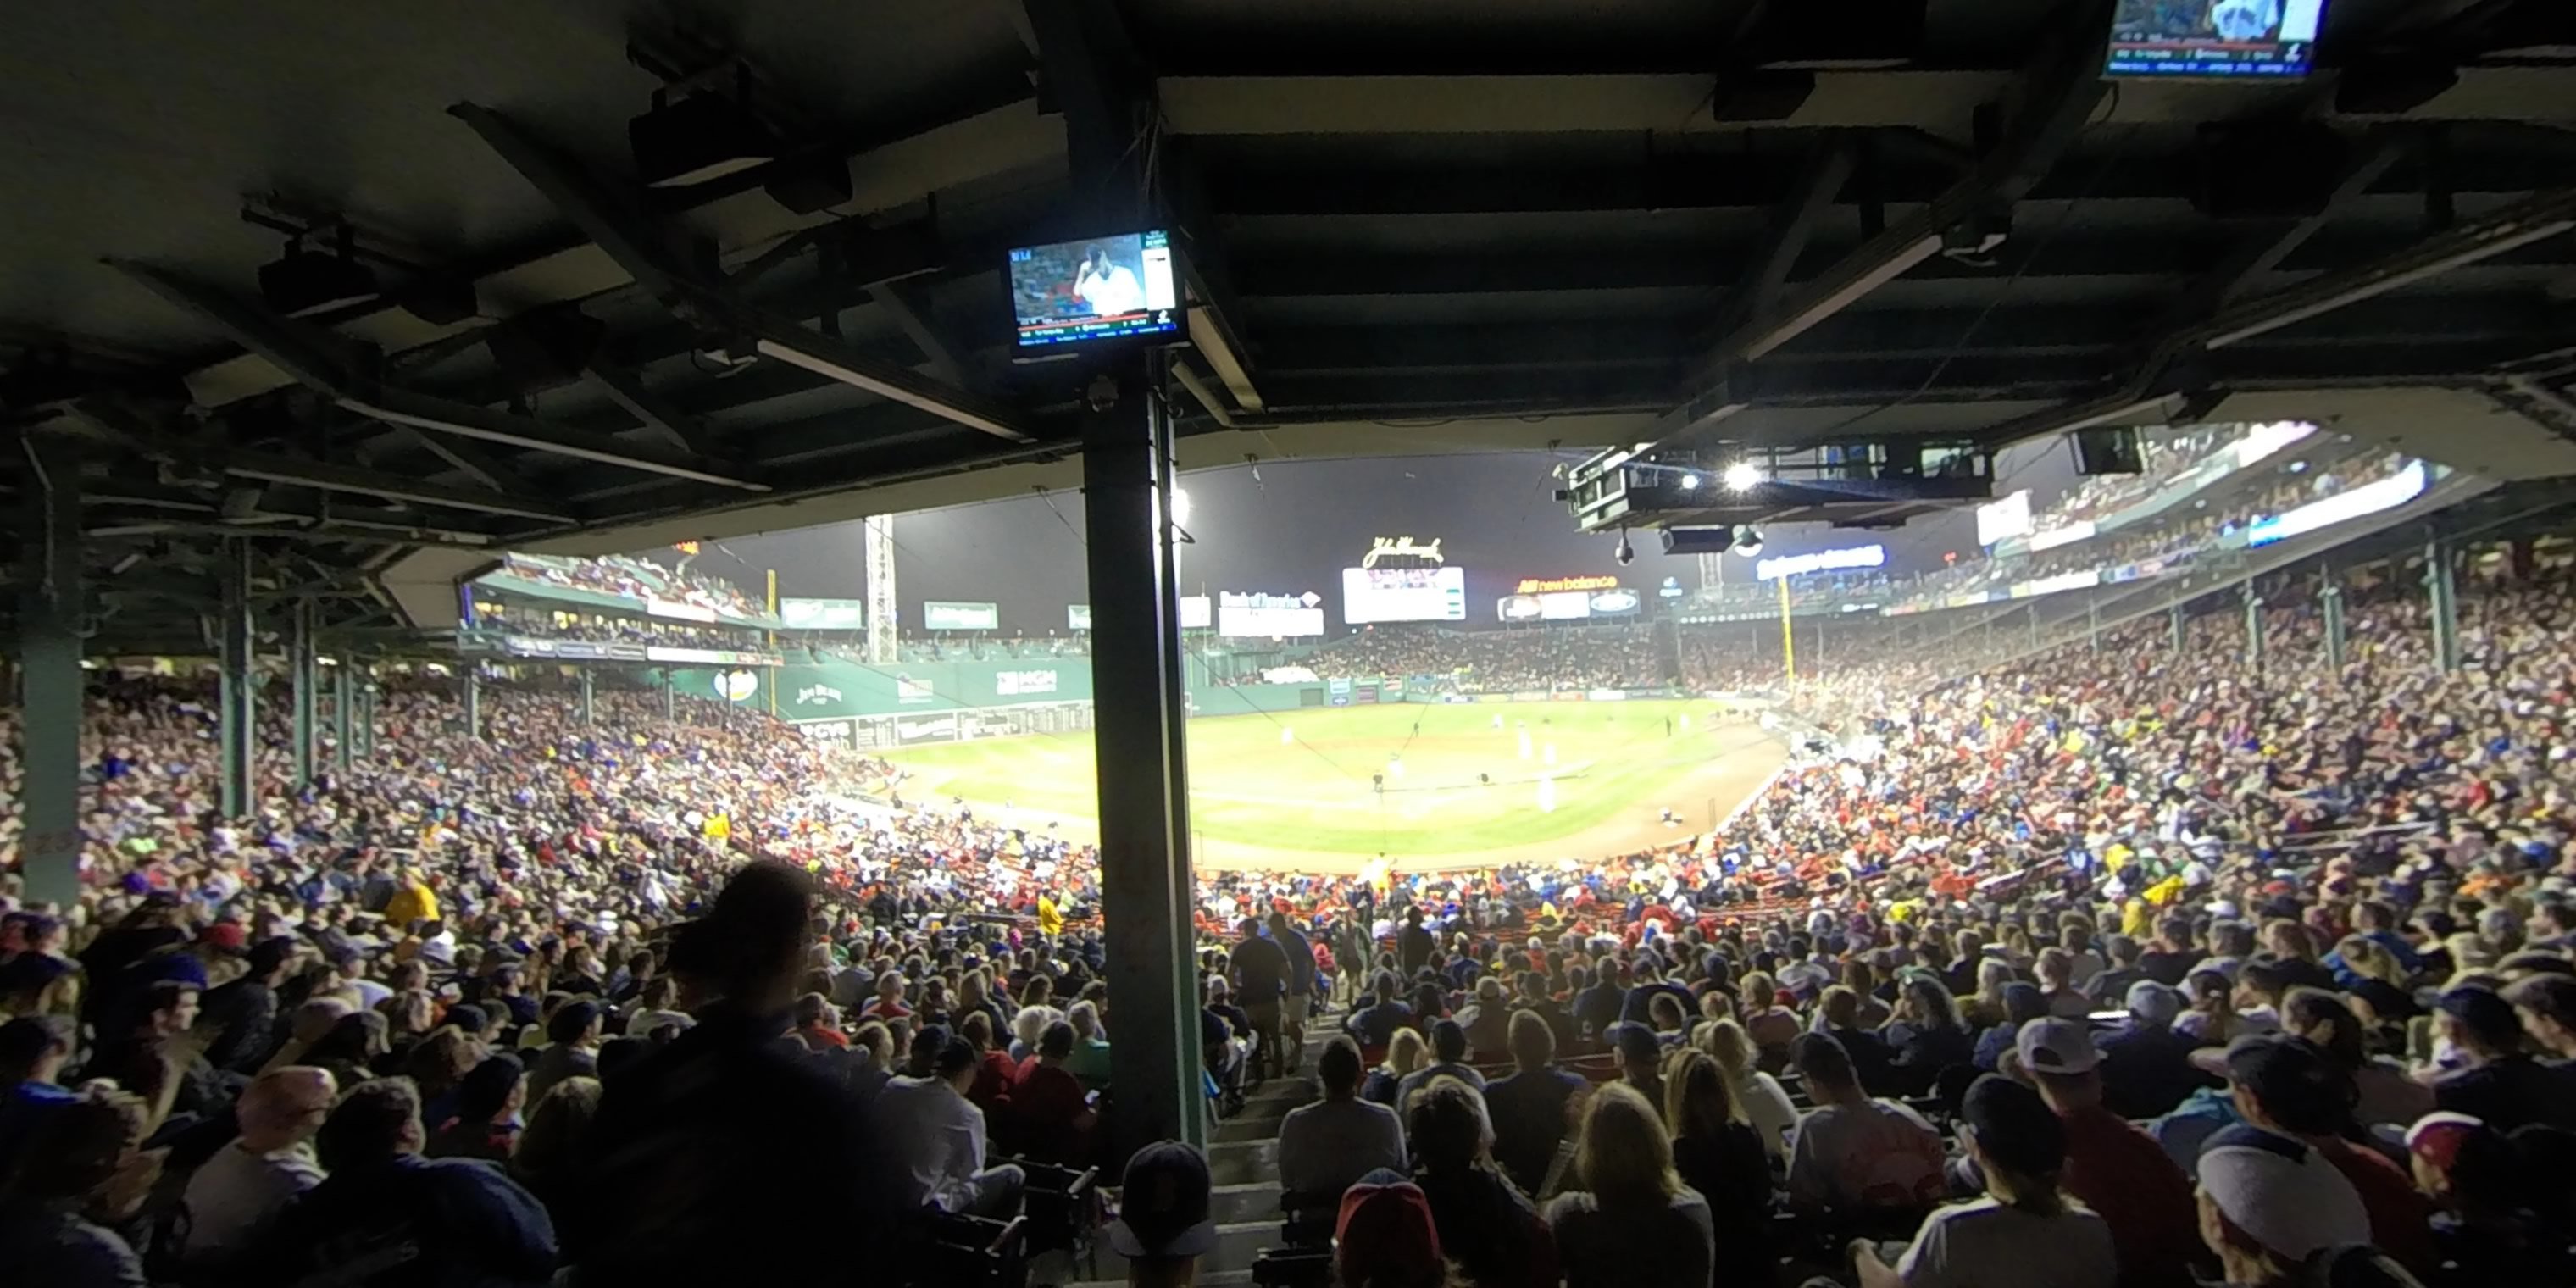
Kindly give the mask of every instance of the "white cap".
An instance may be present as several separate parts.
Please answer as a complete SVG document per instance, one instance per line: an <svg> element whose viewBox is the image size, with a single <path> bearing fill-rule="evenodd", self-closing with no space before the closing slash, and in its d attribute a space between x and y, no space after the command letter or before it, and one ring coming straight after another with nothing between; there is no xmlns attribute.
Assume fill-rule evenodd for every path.
<svg viewBox="0 0 2576 1288"><path fill-rule="evenodd" d="M2371 1241L2368 1215L2354 1184L2316 1150L2294 1139L2240 1124L2215 1134L2204 1147L2197 1164L2200 1185L2231 1224L2280 1257L2297 1262L2322 1249Z"/></svg>

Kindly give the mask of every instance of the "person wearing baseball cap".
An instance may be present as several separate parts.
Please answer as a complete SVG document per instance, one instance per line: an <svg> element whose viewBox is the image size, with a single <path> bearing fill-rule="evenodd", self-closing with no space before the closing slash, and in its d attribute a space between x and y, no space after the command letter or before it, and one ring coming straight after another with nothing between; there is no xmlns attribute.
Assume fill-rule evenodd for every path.
<svg viewBox="0 0 2576 1288"><path fill-rule="evenodd" d="M2154 1118L2172 1111L2195 1090L2207 1084L2207 1077L2191 1065L2189 1055L2197 1040L2174 1029L2183 1011L2183 998L2177 989L2144 978L2131 984L2123 995L2129 1019L2121 1028L2099 1039L2105 1104L2120 1117L2133 1120Z"/></svg>
<svg viewBox="0 0 2576 1288"><path fill-rule="evenodd" d="M1851 1249L1862 1288L1929 1288L1936 1285L1978 1285L1982 1288L2049 1288L2056 1285L2109 1285L2123 1282L2112 1233L2101 1215L2070 1201L2061 1188L2068 1139L2064 1124L2034 1089L1991 1073L1970 1085L1961 1107L1962 1145L1984 1178L1985 1198L1939 1209L1924 1221L1914 1240L1894 1265L1887 1264L1869 1240L1855 1240Z"/></svg>
<svg viewBox="0 0 2576 1288"><path fill-rule="evenodd" d="M2064 1191L2101 1216L2110 1229L2125 1288L2182 1288L2190 1283L2190 1250L2197 1240L2191 1181L2155 1139L2106 1106L2110 1056L2097 1049L2084 1021L2052 1018L2025 1023L2016 1040L2015 1058L2061 1123L2065 1136L2065 1163L2060 1181ZM2162 987L2143 980L2141 987Z"/></svg>
<svg viewBox="0 0 2576 1288"><path fill-rule="evenodd" d="M1119 1215L1106 1229L1111 1247L1128 1262L1129 1283L1144 1288L1176 1288L1193 1282L1199 1258L1215 1248L1218 1236L1212 1216L1212 1175L1205 1156L1188 1143L1166 1140L1146 1146L1130 1158L1123 1175Z"/></svg>
<svg viewBox="0 0 2576 1288"><path fill-rule="evenodd" d="M2276 1034L2243 1037L2231 1044L2220 1057L2234 1107L2248 1125L2306 1143L2350 1183L2367 1216L2373 1244L2419 1275L2439 1267L2428 1233L2429 1207L2397 1167L2375 1152L2354 1147L2342 1135L2352 1127L2358 1093L2350 1073L2323 1048L2305 1038Z"/></svg>
<svg viewBox="0 0 2576 1288"><path fill-rule="evenodd" d="M2370 1243L2369 1215L2352 1184L2319 1153L2298 1140L2248 1124L2228 1128L2211 1137L2198 1162L2200 1225L2204 1244L2221 1260L2227 1284L2259 1288L2295 1282L2304 1264L2317 1254L2349 1245Z"/></svg>
<svg viewBox="0 0 2576 1288"><path fill-rule="evenodd" d="M1344 1288L1440 1288L1447 1277L1447 1264L1427 1196L1417 1185L1408 1182L1392 1184L1360 1184L1348 1189L1342 1197L1336 1230L1335 1280Z"/></svg>

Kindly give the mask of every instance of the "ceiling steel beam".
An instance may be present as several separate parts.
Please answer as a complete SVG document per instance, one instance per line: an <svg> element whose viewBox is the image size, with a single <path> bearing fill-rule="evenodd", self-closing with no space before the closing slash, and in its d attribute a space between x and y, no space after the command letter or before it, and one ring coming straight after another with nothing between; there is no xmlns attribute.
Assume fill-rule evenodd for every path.
<svg viewBox="0 0 2576 1288"><path fill-rule="evenodd" d="M687 242L632 200L597 182L572 161L532 138L497 111L463 102L450 109L624 269L676 315L721 335L748 339L760 353L992 435L1014 441L1034 441L1017 409L976 397L904 368L877 361L846 345L746 305L719 280L708 280L696 266L713 257L687 249Z"/></svg>
<svg viewBox="0 0 2576 1288"><path fill-rule="evenodd" d="M717 454L705 425L645 385L638 374L594 359L584 367L584 379L620 408L669 445L704 457Z"/></svg>
<svg viewBox="0 0 2576 1288"><path fill-rule="evenodd" d="M116 261L116 266L157 294L213 323L242 344L349 411L378 420L430 432L473 438L750 491L767 491L767 485L720 471L687 454L620 440L391 386L352 371L349 363L328 352L337 340L292 320L279 318L219 290L140 262Z"/></svg>
<svg viewBox="0 0 2576 1288"><path fill-rule="evenodd" d="M1752 254L1750 267L1729 308L1729 326L1739 326L1768 316L1778 305L1793 268L1825 214L1857 166L1858 150L1850 140L1831 134L1805 161L1788 197L1774 208L1772 219Z"/></svg>
<svg viewBox="0 0 2576 1288"><path fill-rule="evenodd" d="M536 487L515 470L483 451L470 440L428 433L412 427L397 426L389 428L392 439L405 446L428 453L482 486L507 495L538 496ZM381 467L381 460L369 456L366 463ZM369 454L361 447L361 456Z"/></svg>
<svg viewBox="0 0 2576 1288"><path fill-rule="evenodd" d="M889 281L871 285L867 290L873 303L888 313L923 356L933 378L964 389L969 383L966 377L968 368L956 347L935 328L930 299L918 285L903 281Z"/></svg>
<svg viewBox="0 0 2576 1288"><path fill-rule="evenodd" d="M1939 252L1944 234L1982 213L2008 209L2030 192L2070 146L2107 94L2097 64L2098 33L2109 13L2108 0L2084 0L2061 15L2060 26L2018 85L2030 87L2025 99L2009 104L2000 140L1971 173L1930 204L1889 228L1822 276L1796 290L1770 310L1722 335L1694 372L1680 405L1656 424L1658 442L1694 429L1720 410L1738 404L1725 387L1732 365L1754 362Z"/></svg>

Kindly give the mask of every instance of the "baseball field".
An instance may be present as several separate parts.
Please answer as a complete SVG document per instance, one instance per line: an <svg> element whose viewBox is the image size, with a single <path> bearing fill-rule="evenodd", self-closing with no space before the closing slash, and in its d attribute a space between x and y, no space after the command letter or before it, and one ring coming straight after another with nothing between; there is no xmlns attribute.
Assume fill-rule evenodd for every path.
<svg viewBox="0 0 2576 1288"><path fill-rule="evenodd" d="M1196 719L1188 725L1193 830L1202 860L1234 866L1328 872L1356 870L1382 855L1406 868L1444 868L1598 857L1705 831L1774 772L1786 753L1773 736L1706 701L1360 706ZM1086 835L1097 809L1093 743L1086 734L941 744L884 753L908 773L901 794L916 801L955 797L1034 823L1044 820Z"/></svg>

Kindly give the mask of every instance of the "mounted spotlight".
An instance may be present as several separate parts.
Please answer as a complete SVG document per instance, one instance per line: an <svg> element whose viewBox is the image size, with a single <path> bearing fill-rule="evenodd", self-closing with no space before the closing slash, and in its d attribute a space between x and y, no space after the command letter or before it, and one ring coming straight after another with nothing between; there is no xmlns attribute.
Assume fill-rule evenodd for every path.
<svg viewBox="0 0 2576 1288"><path fill-rule="evenodd" d="M1633 564L1636 554L1626 532L1622 531L1614 551L1614 559L1621 567Z"/></svg>
<svg viewBox="0 0 2576 1288"><path fill-rule="evenodd" d="M1700 485L1701 480L1697 473L1685 472L1679 478L1679 486L1686 491L1696 490Z"/></svg>
<svg viewBox="0 0 2576 1288"><path fill-rule="evenodd" d="M742 101L750 86L747 68L738 74L737 93L704 92L689 94L672 103L668 90L655 91L652 110L629 120L629 140L639 178L649 186L663 188L688 187L775 161L781 150L778 138Z"/></svg>
<svg viewBox="0 0 2576 1288"><path fill-rule="evenodd" d="M1735 553L1748 557L1759 556L1764 544L1762 534L1755 528L1750 525L1738 525L1732 529L1732 548Z"/></svg>
<svg viewBox="0 0 2576 1288"><path fill-rule="evenodd" d="M1767 481L1767 473L1758 465L1749 461L1741 461L1726 467L1722 475L1722 482L1729 491L1737 493L1749 492Z"/></svg>
<svg viewBox="0 0 2576 1288"><path fill-rule="evenodd" d="M281 258L258 269L258 282L263 299L273 310L295 317L307 316L374 299L380 292L373 272L354 259L351 230L344 223L336 231L336 254L307 250L302 237L291 238Z"/></svg>

